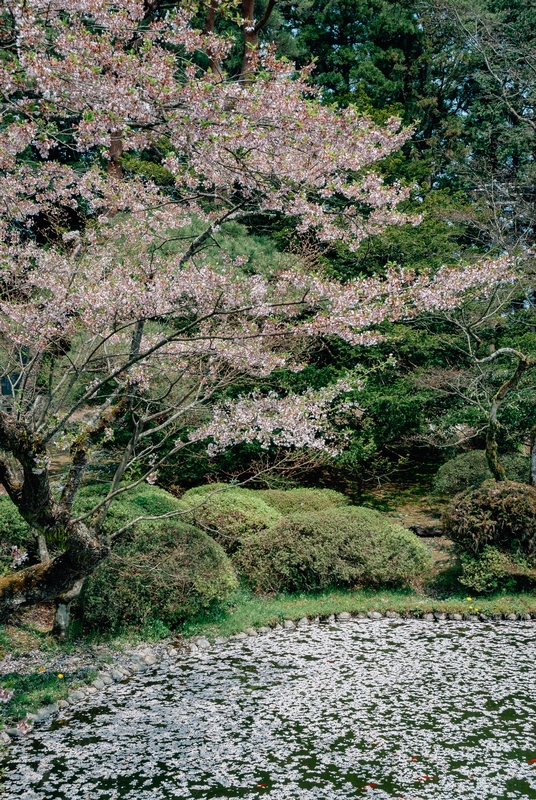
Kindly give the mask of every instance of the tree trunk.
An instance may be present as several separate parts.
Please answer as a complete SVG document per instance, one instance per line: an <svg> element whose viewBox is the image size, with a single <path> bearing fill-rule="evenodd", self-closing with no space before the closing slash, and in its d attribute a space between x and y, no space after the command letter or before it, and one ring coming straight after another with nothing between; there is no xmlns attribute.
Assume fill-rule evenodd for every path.
<svg viewBox="0 0 536 800"><path fill-rule="evenodd" d="M49 554L45 537L42 533L37 533L37 541L39 557L40 562L43 563L50 560L50 556Z"/></svg>
<svg viewBox="0 0 536 800"><path fill-rule="evenodd" d="M536 487L536 426L534 426L531 431L530 450L530 469L529 484Z"/></svg>
<svg viewBox="0 0 536 800"><path fill-rule="evenodd" d="M259 31L254 20L254 0L243 0L242 5L243 20L244 46L243 57L240 76L242 81L249 83L254 80L256 57L256 51L258 46L259 36Z"/></svg>
<svg viewBox="0 0 536 800"><path fill-rule="evenodd" d="M215 22L215 15L219 5L219 0L211 0L210 4L207 11L206 25L205 30L207 34L214 34ZM219 79L223 79L223 72L221 63L219 59L209 51L208 55L210 62L210 67L212 71Z"/></svg>
<svg viewBox="0 0 536 800"><path fill-rule="evenodd" d="M506 474L504 469L498 459L497 433L500 425L495 421L490 421L487 432L486 439L486 455L488 465L496 481L500 482L506 480Z"/></svg>
<svg viewBox="0 0 536 800"><path fill-rule="evenodd" d="M119 179L123 179L123 171L120 160L123 153L123 144L121 131L111 131L110 146L108 153L108 170L109 174Z"/></svg>
<svg viewBox="0 0 536 800"><path fill-rule="evenodd" d="M262 18L257 22L255 22L254 15L254 0L242 0L242 11L244 38L244 49L240 77L243 82L250 83L255 79L256 57L256 53L259 41L259 34L268 21L276 4L276 0L268 0L266 10Z"/></svg>
<svg viewBox="0 0 536 800"><path fill-rule="evenodd" d="M80 594L85 578L80 578L75 584L70 591L66 592L55 599L55 613L54 622L52 630L53 635L60 641L66 641L68 637L71 604L76 597Z"/></svg>
<svg viewBox="0 0 536 800"><path fill-rule="evenodd" d="M31 605L48 600L59 600L59 605L71 602L62 598L75 589L78 582L90 574L109 553L109 548L99 542L92 531L79 523L69 534L67 551L55 558L0 578L0 615L6 615L26 605Z"/></svg>

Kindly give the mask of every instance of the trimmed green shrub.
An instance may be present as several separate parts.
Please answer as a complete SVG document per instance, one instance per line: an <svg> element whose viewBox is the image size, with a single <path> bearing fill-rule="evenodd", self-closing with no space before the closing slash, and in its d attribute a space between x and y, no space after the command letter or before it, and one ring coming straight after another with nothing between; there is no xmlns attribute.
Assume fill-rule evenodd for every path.
<svg viewBox="0 0 536 800"><path fill-rule="evenodd" d="M349 499L344 495L334 490L329 489L295 488L290 490L272 489L255 491L256 495L260 496L266 503L277 510L280 514L285 515L296 513L304 513L327 510L327 509L345 506L349 504Z"/></svg>
<svg viewBox="0 0 536 800"><path fill-rule="evenodd" d="M213 483L211 484L206 484L195 487L188 490L183 494L181 499L188 499L196 495L205 495L214 492L233 489L233 491L243 491L248 492L249 490L239 487L235 487L229 484L223 483Z"/></svg>
<svg viewBox="0 0 536 800"><path fill-rule="evenodd" d="M459 580L462 584L480 593L497 591L508 572L509 560L507 556L494 547L486 546L478 558L466 553L461 554L460 559L462 570Z"/></svg>
<svg viewBox="0 0 536 800"><path fill-rule="evenodd" d="M127 625L140 627L156 618L172 628L182 620L223 599L237 584L233 567L221 547L202 531L186 523L181 516L155 521L141 521L125 533L114 546L112 553L86 581L78 606L78 612L85 628L115 631ZM139 516L163 514L182 509L181 501L159 488L144 484L113 502L104 526L105 530L112 533ZM102 487L88 487L82 491L76 507L79 512L88 510L105 494Z"/></svg>
<svg viewBox="0 0 536 800"><path fill-rule="evenodd" d="M495 482L490 481L478 488L470 490L455 497L444 513L443 520L445 534L454 541L461 551L477 556L482 553L487 546L495 547L504 552L526 556L533 558L536 556L536 488L528 485L511 481Z"/></svg>
<svg viewBox="0 0 536 800"><path fill-rule="evenodd" d="M113 500L104 524L104 531L112 532L120 527L126 522L140 516L154 516L181 510L183 507L181 501L173 495L161 488L143 483L133 489L120 495ZM92 484L82 488L77 496L74 508L75 513L80 514L88 512L101 500L106 496L109 488L107 484Z"/></svg>
<svg viewBox="0 0 536 800"><path fill-rule="evenodd" d="M427 548L414 534L393 523L376 511L361 507L350 507L288 516L270 528L249 537L245 546L240 549L236 561L248 582L255 590L265 592L286 591L319 590L332 586L347 587L355 586L406 585L425 571L430 560Z"/></svg>
<svg viewBox="0 0 536 800"><path fill-rule="evenodd" d="M433 496L453 496L470 488L475 488L482 485L486 481L494 478L488 466L485 451L481 450L473 450L459 455L443 464L439 469L434 480L432 492ZM500 455L499 459L504 468L508 478L513 481L522 482L528 481L530 468L530 460L528 456L513 454Z"/></svg>
<svg viewBox="0 0 536 800"><path fill-rule="evenodd" d="M207 487L200 487L201 491L191 489L183 495L180 502L186 507L191 509L190 518L192 522L210 534L224 549L228 553L234 553L244 538L264 529L277 522L281 516L278 511L270 506L255 492L239 488L230 488L207 497ZM209 489L213 490L219 484L212 484Z"/></svg>

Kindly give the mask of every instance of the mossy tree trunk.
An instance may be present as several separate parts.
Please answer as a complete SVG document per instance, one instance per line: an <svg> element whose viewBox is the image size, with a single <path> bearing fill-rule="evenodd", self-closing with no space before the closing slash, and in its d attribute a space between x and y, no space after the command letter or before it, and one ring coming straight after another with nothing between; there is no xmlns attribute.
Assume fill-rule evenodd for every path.
<svg viewBox="0 0 536 800"><path fill-rule="evenodd" d="M498 456L498 434L501 428L498 418L499 408L509 393L518 386L525 373L536 365L536 359L529 357L522 353L511 348L501 348L477 363L484 363L492 361L502 356L512 356L517 358L517 366L512 376L503 383L492 398L486 435L486 453L488 465L496 481L504 481L507 477L504 469L500 463ZM536 454L534 454L534 465L536 468ZM533 471L531 466L531 477Z"/></svg>
<svg viewBox="0 0 536 800"><path fill-rule="evenodd" d="M11 456L11 460L5 455L0 458L0 481L22 516L35 531L41 562L0 578L0 616L7 616L21 607L49 600L54 600L57 608L53 632L61 638L67 638L70 606L82 587L83 581L109 553L109 546L100 540L95 527L73 517L72 507L81 484L89 458L90 445L99 438L105 428L125 414L128 404L121 398L117 404L106 409L91 428L78 437L71 446L71 465L60 499L56 501L52 495L46 445L28 425L0 411L0 450ZM63 553L50 559L46 539L63 542Z"/></svg>

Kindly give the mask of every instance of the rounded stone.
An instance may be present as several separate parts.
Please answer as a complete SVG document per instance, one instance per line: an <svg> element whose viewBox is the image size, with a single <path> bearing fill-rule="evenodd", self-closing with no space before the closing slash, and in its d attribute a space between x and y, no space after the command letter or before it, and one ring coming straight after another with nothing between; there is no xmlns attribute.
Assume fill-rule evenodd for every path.
<svg viewBox="0 0 536 800"><path fill-rule="evenodd" d="M337 615L337 619L341 621L343 621L350 620L352 617L350 613L348 612L342 612Z"/></svg>
<svg viewBox="0 0 536 800"><path fill-rule="evenodd" d="M5 731L1 731L0 734L0 742L1 742L6 745L10 743L11 739L11 738Z"/></svg>
<svg viewBox="0 0 536 800"><path fill-rule="evenodd" d="M423 619L427 621L434 621L434 615L431 613L426 613L423 615Z"/></svg>
<svg viewBox="0 0 536 800"><path fill-rule="evenodd" d="M220 645L226 644L228 640L226 637L222 636L218 636L215 640L215 644Z"/></svg>
<svg viewBox="0 0 536 800"><path fill-rule="evenodd" d="M258 634L256 629L253 628L249 628L245 631L248 636L252 637L256 637Z"/></svg>
<svg viewBox="0 0 536 800"><path fill-rule="evenodd" d="M116 682L120 682L124 678L123 673L116 669L112 670L111 675L112 680Z"/></svg>
<svg viewBox="0 0 536 800"><path fill-rule="evenodd" d="M154 654L149 654L144 657L144 662L148 665L152 665L156 664L158 660L155 656Z"/></svg>
<svg viewBox="0 0 536 800"><path fill-rule="evenodd" d="M236 640L243 640L248 638L248 635L244 632L243 631L235 634L232 638Z"/></svg>
<svg viewBox="0 0 536 800"><path fill-rule="evenodd" d="M139 663L135 663L132 667L132 670L134 674L141 673L145 672L147 670L148 666L142 662L137 662ZM112 682L111 677L108 682L103 679L105 684L113 683ZM193 646L197 651L197 646L196 648L194 644Z"/></svg>
<svg viewBox="0 0 536 800"><path fill-rule="evenodd" d="M9 739L18 738L22 736L23 735L21 731L17 728L10 728L5 728L5 732Z"/></svg>
<svg viewBox="0 0 536 800"><path fill-rule="evenodd" d="M67 708L68 708L69 704L65 699L61 699L57 701L57 705L60 710Z"/></svg>
<svg viewBox="0 0 536 800"><path fill-rule="evenodd" d="M326 622L329 624L335 622L335 616L336 615L332 614L327 617Z"/></svg>
<svg viewBox="0 0 536 800"><path fill-rule="evenodd" d="M521 615L521 619L524 621L530 621L531 619L531 615L527 613L528 614L525 614Z"/></svg>
<svg viewBox="0 0 536 800"><path fill-rule="evenodd" d="M288 630L290 629L294 629L296 626L293 620L287 619L288 620L284 620L283 627L284 625L284 629Z"/></svg>
<svg viewBox="0 0 536 800"><path fill-rule="evenodd" d="M97 693L97 688L96 688L93 686L90 686L86 687L86 693L91 695Z"/></svg>
<svg viewBox="0 0 536 800"><path fill-rule="evenodd" d="M386 618L396 619L400 618L400 614L398 612L392 611L387 611L385 615Z"/></svg>
<svg viewBox="0 0 536 800"><path fill-rule="evenodd" d="M505 618L508 620L513 621L517 620L517 614L511 613L509 614L507 614Z"/></svg>
<svg viewBox="0 0 536 800"><path fill-rule="evenodd" d="M457 613L450 613L448 616L449 619L455 621L461 621L463 620L463 616L461 614Z"/></svg>
<svg viewBox="0 0 536 800"><path fill-rule="evenodd" d="M438 621L443 621L447 618L445 613L441 612L435 612L434 614L434 618Z"/></svg>
<svg viewBox="0 0 536 800"><path fill-rule="evenodd" d="M210 649L210 642L205 638L203 637L197 640L197 647L201 650L206 650Z"/></svg>
<svg viewBox="0 0 536 800"><path fill-rule="evenodd" d="M280 623L276 623L275 627L274 625L274 630L281 630L283 629L281 624Z"/></svg>
<svg viewBox="0 0 536 800"><path fill-rule="evenodd" d="M297 626L301 628L308 627L309 625L309 621L307 617L303 617L298 621Z"/></svg>
<svg viewBox="0 0 536 800"><path fill-rule="evenodd" d="M375 620L381 619L384 617L383 616L380 612L374 611L367 613L367 617L370 619Z"/></svg>
<svg viewBox="0 0 536 800"><path fill-rule="evenodd" d="M478 621L478 617L475 615L469 615L468 618L468 620L474 622Z"/></svg>
<svg viewBox="0 0 536 800"><path fill-rule="evenodd" d="M70 693L69 694L69 700L72 702L80 701L84 699L85 697L85 692L84 692L80 690L76 690Z"/></svg>
<svg viewBox="0 0 536 800"><path fill-rule="evenodd" d="M101 679L97 678L92 683L93 688L94 686L97 690L101 690L105 688L105 684Z"/></svg>
<svg viewBox="0 0 536 800"><path fill-rule="evenodd" d="M266 634L270 632L270 628L269 628L265 626L262 626L257 629L258 634Z"/></svg>
<svg viewBox="0 0 536 800"><path fill-rule="evenodd" d="M483 613L480 613L478 616L479 620L484 622L489 620L489 616Z"/></svg>

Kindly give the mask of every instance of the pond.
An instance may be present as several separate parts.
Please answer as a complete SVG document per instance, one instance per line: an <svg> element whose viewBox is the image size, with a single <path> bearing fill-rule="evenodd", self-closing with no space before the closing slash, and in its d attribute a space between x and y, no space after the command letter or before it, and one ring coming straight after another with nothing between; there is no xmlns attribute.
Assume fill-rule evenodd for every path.
<svg viewBox="0 0 536 800"><path fill-rule="evenodd" d="M64 720L39 728L14 745L3 762L6 797L33 800L163 800L169 798L268 798L272 800L336 800L355 797L458 800L502 800L506 798L536 798L536 734L535 624L502 622L490 624L387 620L351 621L267 634L185 657L111 688L92 704L86 700Z"/></svg>

